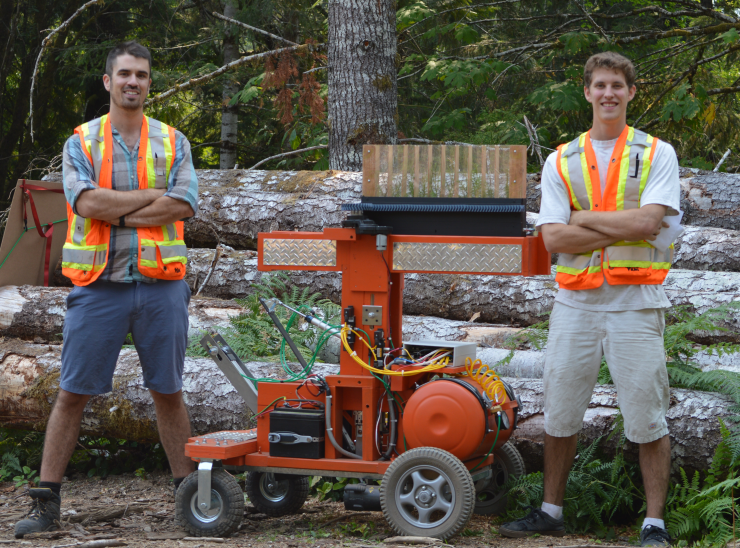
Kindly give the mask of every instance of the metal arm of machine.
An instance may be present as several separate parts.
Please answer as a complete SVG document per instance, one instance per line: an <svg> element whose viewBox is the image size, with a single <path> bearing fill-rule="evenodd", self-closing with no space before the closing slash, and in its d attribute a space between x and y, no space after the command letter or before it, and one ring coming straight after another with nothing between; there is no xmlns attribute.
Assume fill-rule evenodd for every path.
<svg viewBox="0 0 740 548"><path fill-rule="evenodd" d="M246 379L245 376L253 379L252 373L233 351L222 337L215 330L211 330L201 338L201 344L205 349L245 401L247 405L253 414L258 414L258 409L257 390L253 383Z"/></svg>

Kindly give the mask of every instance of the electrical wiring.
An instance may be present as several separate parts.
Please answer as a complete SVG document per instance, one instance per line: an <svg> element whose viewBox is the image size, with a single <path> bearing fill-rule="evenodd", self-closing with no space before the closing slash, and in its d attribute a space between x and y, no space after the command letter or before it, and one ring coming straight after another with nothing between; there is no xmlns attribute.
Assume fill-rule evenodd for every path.
<svg viewBox="0 0 740 548"><path fill-rule="evenodd" d="M357 333L345 324L340 333L340 336L343 346L353 360L365 369L380 375L391 376L411 376L426 373L447 367L449 363L449 352L445 353L427 361L413 364L419 369L407 370L389 370L376 368L362 361L354 350L348 345L347 336L351 331ZM377 362L377 358L373 348L361 337L357 337L366 345Z"/></svg>

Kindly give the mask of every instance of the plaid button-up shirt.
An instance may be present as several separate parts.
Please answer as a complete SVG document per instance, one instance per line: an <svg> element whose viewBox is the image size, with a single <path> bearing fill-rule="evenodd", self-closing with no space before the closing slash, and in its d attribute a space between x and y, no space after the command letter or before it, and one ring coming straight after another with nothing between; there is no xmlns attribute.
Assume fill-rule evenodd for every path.
<svg viewBox="0 0 740 548"><path fill-rule="evenodd" d="M112 282L155 282L158 280L142 275L138 269L138 242L136 228L111 226L108 262L99 279ZM63 154L63 179L66 198L76 215L76 202L83 191L97 188L93 167L84 152L79 137L74 135L65 142ZM194 169L189 142L182 133L176 130L176 158L169 175L168 188L165 196L187 202L197 213L198 180ZM139 185L136 167L138 155L139 143L130 151L116 128L112 126L112 133L114 142L112 154L112 190L127 191L138 189Z"/></svg>

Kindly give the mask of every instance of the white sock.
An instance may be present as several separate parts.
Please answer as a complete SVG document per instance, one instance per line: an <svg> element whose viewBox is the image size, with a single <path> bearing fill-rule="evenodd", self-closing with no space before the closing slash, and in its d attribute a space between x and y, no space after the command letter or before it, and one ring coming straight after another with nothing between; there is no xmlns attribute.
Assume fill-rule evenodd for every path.
<svg viewBox="0 0 740 548"><path fill-rule="evenodd" d="M542 502L541 510L550 516L555 519L560 519L563 515L563 507L544 502Z"/></svg>
<svg viewBox="0 0 740 548"><path fill-rule="evenodd" d="M649 525L657 526L658 527L662 529L665 529L665 524L664 520L655 518L648 518L646 517L643 522L641 529L642 530L643 530Z"/></svg>

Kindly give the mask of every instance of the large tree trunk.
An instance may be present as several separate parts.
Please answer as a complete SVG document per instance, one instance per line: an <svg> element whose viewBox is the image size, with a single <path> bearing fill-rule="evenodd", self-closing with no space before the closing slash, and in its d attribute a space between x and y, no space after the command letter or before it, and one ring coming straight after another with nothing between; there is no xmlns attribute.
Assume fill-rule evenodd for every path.
<svg viewBox="0 0 740 548"><path fill-rule="evenodd" d="M341 204L358 199L361 193L361 173L314 171L290 172L282 171L204 170L199 172L200 192L199 213L185 223L185 238L189 247L213 247L218 242L240 249L256 249L257 233L278 230L320 231L325 227L337 227L346 216L341 210Z"/></svg>
<svg viewBox="0 0 740 548"><path fill-rule="evenodd" d="M0 342L0 383L4 396L0 401L0 427L44 430L57 391L61 353L59 345L35 345L12 339ZM82 433L95 436L118 437L134 441L153 441L157 439L155 415L153 403L142 382L137 353L132 350L123 350L118 361L112 392L92 398L83 415ZM720 437L718 418L728 417L729 399L717 394L673 389L668 417L673 443L673 467L682 466L690 470L707 468ZM183 392L195 433L248 428L250 415L244 402L210 358L186 358ZM522 398L523 408L520 423L513 439L527 462L529 472L541 469L543 437L542 382L536 379L507 379ZM610 432L617 414L616 395L613 386L598 386L584 421L583 439L592 440ZM251 362L247 364L255 375L277 377L283 371L278 364ZM313 370L323 375L336 373L338 367L318 363ZM613 451L614 445L609 445L606 451Z"/></svg>
<svg viewBox="0 0 740 548"><path fill-rule="evenodd" d="M329 67L328 78L329 162L331 169L360 171L362 167L362 144L395 144L397 135L396 122L397 112L396 49L396 2L392 0L329 0L328 7L328 61Z"/></svg>
<svg viewBox="0 0 740 548"><path fill-rule="evenodd" d="M233 74L227 74L224 78L222 98L223 102L221 120L220 169L233 169L235 165L237 156L238 110L238 105L228 106L231 99L240 90ZM223 65L226 65L240 58L238 44L238 32L233 25L225 24L223 43ZM236 19L238 6L236 0L223 0L223 15L232 19Z"/></svg>

